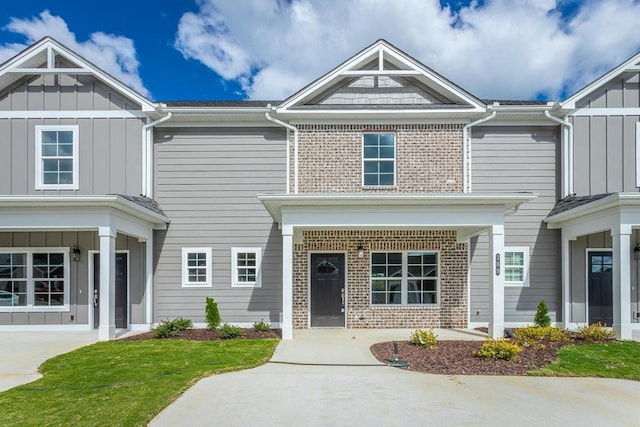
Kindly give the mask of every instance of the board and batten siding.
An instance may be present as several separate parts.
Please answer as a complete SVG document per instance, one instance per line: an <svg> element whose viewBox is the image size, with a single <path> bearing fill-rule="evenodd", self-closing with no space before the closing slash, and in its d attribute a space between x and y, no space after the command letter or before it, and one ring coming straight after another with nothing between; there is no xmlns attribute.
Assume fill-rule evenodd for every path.
<svg viewBox="0 0 640 427"><path fill-rule="evenodd" d="M570 121L574 124L574 192L579 195L597 194L615 192L638 192L636 184L636 125L640 120L640 116L626 115L601 116L569 116ZM576 108L620 109L640 107L640 74L624 74L576 103Z"/></svg>
<svg viewBox="0 0 640 427"><path fill-rule="evenodd" d="M532 201L522 204L518 210L505 216L505 246L524 246L530 248L529 286L523 287L505 286L505 322L532 322L537 306L542 298L546 302L553 320L560 319L561 299L561 273L560 234L558 230L549 230L542 221L553 207L559 196L559 179L560 140L558 127L486 127L475 127L472 132L472 189L474 193L491 192L513 192L524 191L538 193L538 197ZM489 318L488 281L488 237L486 233L472 239L469 245L470 265L470 322L487 322Z"/></svg>
<svg viewBox="0 0 640 427"><path fill-rule="evenodd" d="M223 322L236 323L251 323L261 320L272 323L281 321L282 301L282 243L281 232L256 196L262 193L284 193L286 189L286 133L282 128L160 128L155 130L155 198L171 221L166 231L155 231L156 270L155 275L155 321L170 317L184 316L198 322L204 322L205 299L209 296L217 301ZM231 286L231 251L233 247L262 247L262 288L240 288ZM181 253L183 247L212 247L212 287L200 288L182 288Z"/></svg>
<svg viewBox="0 0 640 427"><path fill-rule="evenodd" d="M85 325L89 323L89 304L90 300L89 281L89 250L99 250L100 245L98 233L91 231L54 231L50 232L0 232L0 248L35 248L59 247L70 248L77 244L81 248L80 260L76 262L70 260L70 274L69 283L70 301L69 310L60 312L52 311L48 312L35 310L27 312L14 312L6 311L0 312L0 325ZM133 324L141 324L146 323L145 268L145 245L135 238L124 235L118 234L116 240L116 250L126 250L129 254L129 297L130 311L129 322Z"/></svg>
<svg viewBox="0 0 640 427"><path fill-rule="evenodd" d="M0 158L0 191L1 195L118 194L137 196L142 192L142 118L0 118L0 146L3 154ZM132 110L140 108L89 76L57 76L47 75L29 80L23 79L0 94L0 111L48 111ZM37 125L77 125L79 129L78 190L35 190L36 172L36 129Z"/></svg>

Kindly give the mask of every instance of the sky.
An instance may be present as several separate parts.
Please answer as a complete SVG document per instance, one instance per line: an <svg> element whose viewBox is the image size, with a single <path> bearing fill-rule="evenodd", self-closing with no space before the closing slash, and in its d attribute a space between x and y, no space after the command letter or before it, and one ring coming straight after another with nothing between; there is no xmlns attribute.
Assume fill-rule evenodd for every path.
<svg viewBox="0 0 640 427"><path fill-rule="evenodd" d="M562 100L602 74L640 51L640 0L107 0L4 0L0 13L0 64L44 36L52 37L152 100L280 100L286 98L380 38L384 39L481 99Z"/></svg>

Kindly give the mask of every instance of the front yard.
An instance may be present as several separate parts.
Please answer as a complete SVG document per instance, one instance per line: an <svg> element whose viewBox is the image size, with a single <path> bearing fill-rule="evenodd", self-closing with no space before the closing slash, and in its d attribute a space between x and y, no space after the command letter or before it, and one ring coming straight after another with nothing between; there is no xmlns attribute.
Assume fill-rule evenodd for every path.
<svg viewBox="0 0 640 427"><path fill-rule="evenodd" d="M48 360L40 367L44 377L37 381L0 393L0 425L43 426L95 425L99 426L146 425L151 419L189 387L201 378L214 374L251 368L267 362L272 355L278 342L276 338L250 340L201 341L171 340L117 341L98 343Z"/></svg>

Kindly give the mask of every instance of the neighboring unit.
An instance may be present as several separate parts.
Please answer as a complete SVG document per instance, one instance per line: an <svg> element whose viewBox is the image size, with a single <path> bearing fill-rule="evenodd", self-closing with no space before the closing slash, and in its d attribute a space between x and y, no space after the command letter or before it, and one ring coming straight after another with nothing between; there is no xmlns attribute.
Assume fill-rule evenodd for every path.
<svg viewBox="0 0 640 427"><path fill-rule="evenodd" d="M292 338L294 329L317 327L357 328L488 327L490 336L501 336L504 327L531 323L539 301L545 299L553 321L569 326L599 321L614 327L621 338L630 338L632 328L640 327L638 300L640 201L638 177L640 120L639 57L634 57L563 102L480 100L385 41L377 41L284 101L157 102L146 99L52 39L47 37L0 66L0 131L4 155L0 161L0 330L58 330L99 328L100 339L114 339L117 329L147 329L159 320L183 316L203 324L205 298L215 297L224 322L247 326L261 320L283 329L283 339Z"/></svg>

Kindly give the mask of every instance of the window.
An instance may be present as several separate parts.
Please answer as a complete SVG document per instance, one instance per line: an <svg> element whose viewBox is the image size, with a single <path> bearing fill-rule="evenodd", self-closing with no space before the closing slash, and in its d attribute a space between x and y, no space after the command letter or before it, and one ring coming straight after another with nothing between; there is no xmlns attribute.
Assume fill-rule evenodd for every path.
<svg viewBox="0 0 640 427"><path fill-rule="evenodd" d="M390 186L395 185L395 134L391 133L366 133L363 137L363 185L368 186Z"/></svg>
<svg viewBox="0 0 640 427"><path fill-rule="evenodd" d="M529 247L505 247L504 258L504 269L505 285L519 286L523 286L527 285L528 268L529 260Z"/></svg>
<svg viewBox="0 0 640 427"><path fill-rule="evenodd" d="M438 289L439 275L438 252L403 252L381 253L373 252L371 256L371 304L376 305L431 305L438 304Z"/></svg>
<svg viewBox="0 0 640 427"><path fill-rule="evenodd" d="M67 248L54 248L30 249L0 249L0 310L52 310L68 309L69 299L69 257Z"/></svg>
<svg viewBox="0 0 640 427"><path fill-rule="evenodd" d="M78 189L78 126L36 126L36 189Z"/></svg>
<svg viewBox="0 0 640 427"><path fill-rule="evenodd" d="M212 286L212 249L206 248L182 248L182 287L208 287Z"/></svg>
<svg viewBox="0 0 640 427"><path fill-rule="evenodd" d="M232 248L232 286L237 287L261 287L261 248Z"/></svg>

